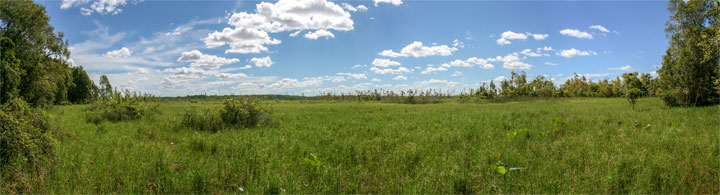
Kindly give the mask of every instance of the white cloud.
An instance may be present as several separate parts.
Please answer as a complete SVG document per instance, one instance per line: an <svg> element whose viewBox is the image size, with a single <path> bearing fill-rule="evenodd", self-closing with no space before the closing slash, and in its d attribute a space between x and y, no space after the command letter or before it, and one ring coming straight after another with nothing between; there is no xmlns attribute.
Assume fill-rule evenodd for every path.
<svg viewBox="0 0 720 195"><path fill-rule="evenodd" d="M276 63L274 62L273 62L269 56L265 56L267 57L260 58L256 58L254 57L249 60L252 63L257 67L272 67L270 66Z"/></svg>
<svg viewBox="0 0 720 195"><path fill-rule="evenodd" d="M398 53L391 50L385 50L377 54L379 55L389 57L422 57L439 55L440 56L449 56L459 49L455 47L450 47L446 45L434 46L429 47L427 46L423 46L423 42L416 41L406 46Z"/></svg>
<svg viewBox="0 0 720 195"><path fill-rule="evenodd" d="M161 71L161 72L166 73L171 73L179 75L208 75L214 73L210 71L206 71L202 69L190 67L191 68L185 67L181 67L179 68L168 68Z"/></svg>
<svg viewBox="0 0 720 195"><path fill-rule="evenodd" d="M402 0L374 0L374 4L376 7L380 4L378 3L388 3L392 4L396 6L398 6L402 4L403 4Z"/></svg>
<svg viewBox="0 0 720 195"><path fill-rule="evenodd" d="M377 58L375 58L372 63L374 66L383 67L396 66L400 66L401 64L401 63L387 59Z"/></svg>
<svg viewBox="0 0 720 195"><path fill-rule="evenodd" d="M319 38L320 37L333 38L335 37L334 34L329 31L322 29L312 32L309 32L304 35L305 38L315 40Z"/></svg>
<svg viewBox="0 0 720 195"><path fill-rule="evenodd" d="M458 82L443 80L433 79L429 79L431 80L417 82L414 84L421 86L426 86L434 84L445 84L447 87L452 88L459 84Z"/></svg>
<svg viewBox="0 0 720 195"><path fill-rule="evenodd" d="M323 80L322 79L314 78L307 79L303 81L300 81L296 79L286 78L282 78L284 79L279 80L274 83L269 85L268 87L271 88L297 88L312 87L316 87L320 86L323 82Z"/></svg>
<svg viewBox="0 0 720 195"><path fill-rule="evenodd" d="M459 71L455 71L454 73L449 76L451 76L456 77L464 75L463 74L463 73Z"/></svg>
<svg viewBox="0 0 720 195"><path fill-rule="evenodd" d="M105 53L106 56L113 58L122 58L129 57L132 53L132 51L125 47L121 47L123 48Z"/></svg>
<svg viewBox="0 0 720 195"><path fill-rule="evenodd" d="M421 72L421 74L429 74L434 73L440 71L447 71L449 67L449 65L448 64L444 64L438 67L435 67L431 65L428 65L426 69Z"/></svg>
<svg viewBox="0 0 720 195"><path fill-rule="evenodd" d="M347 76L352 78L355 79L367 79L366 75L361 73L337 73L337 75Z"/></svg>
<svg viewBox="0 0 720 195"><path fill-rule="evenodd" d="M393 69L389 68L385 69L381 69L376 67L372 67L369 69L377 74L394 74L407 73L411 72L410 70L404 67L400 67L397 69Z"/></svg>
<svg viewBox="0 0 720 195"><path fill-rule="evenodd" d="M291 37L295 37L301 33L303 31L296 31L290 34L288 35Z"/></svg>
<svg viewBox="0 0 720 195"><path fill-rule="evenodd" d="M504 81L508 79L506 76L501 76L497 77L493 80L496 82L500 82Z"/></svg>
<svg viewBox="0 0 720 195"><path fill-rule="evenodd" d="M464 48L464 42L460 41L457 39L456 38L453 42L453 47L456 48Z"/></svg>
<svg viewBox="0 0 720 195"><path fill-rule="evenodd" d="M581 51L574 48L566 50L563 50L560 52L556 54L566 58L573 58L577 56L582 56L597 55L597 52L591 51Z"/></svg>
<svg viewBox="0 0 720 195"><path fill-rule="evenodd" d="M368 10L368 8L364 5L360 5L356 6L356 7L350 4L346 3L342 3L341 5L347 10L349 11L356 12L363 12Z"/></svg>
<svg viewBox="0 0 720 195"><path fill-rule="evenodd" d="M407 80L407 77L402 75L399 75L395 77L394 76L393 80Z"/></svg>
<svg viewBox="0 0 720 195"><path fill-rule="evenodd" d="M242 73L219 73L215 75L217 76L216 77L223 79L229 79L244 78L249 77L246 74Z"/></svg>
<svg viewBox="0 0 720 195"><path fill-rule="evenodd" d="M234 58L228 59L212 55L204 54L197 50L193 50L186 52L182 52L181 56L176 60L179 62L193 62L189 65L192 67L217 69L223 65L235 63L239 62L239 59Z"/></svg>
<svg viewBox="0 0 720 195"><path fill-rule="evenodd" d="M556 66L560 64L558 64L549 62L545 62L544 64L552 66Z"/></svg>
<svg viewBox="0 0 720 195"><path fill-rule="evenodd" d="M494 58L488 58L487 60L491 62L503 62L503 68L508 69L521 69L521 70L525 69L525 70L529 69L533 66L529 64L522 61L527 57L520 58L518 53L512 53L505 56L498 56Z"/></svg>
<svg viewBox="0 0 720 195"><path fill-rule="evenodd" d="M604 26L598 25L592 25L594 26L590 26L589 28L598 30L605 33L609 33L610 31L606 28Z"/></svg>
<svg viewBox="0 0 720 195"><path fill-rule="evenodd" d="M358 64L353 66L350 68L355 69L363 67L367 67L367 65L362 65Z"/></svg>
<svg viewBox="0 0 720 195"><path fill-rule="evenodd" d="M381 82L382 80L377 78L373 78L372 80L371 78L371 81L376 82Z"/></svg>
<svg viewBox="0 0 720 195"><path fill-rule="evenodd" d="M494 67L494 65L490 63L488 63L488 60L475 57L472 57L467 59L467 62L472 63L476 65L478 65L482 68L487 69L493 69Z"/></svg>
<svg viewBox="0 0 720 195"><path fill-rule="evenodd" d="M612 67L607 69L611 71L617 71L615 70L622 71L628 71L632 70L632 67L629 65L625 65L627 66L619 67Z"/></svg>
<svg viewBox="0 0 720 195"><path fill-rule="evenodd" d="M203 40L208 48L213 48L225 45L229 45L230 49L226 50L225 53L259 53L268 51L268 47L263 46L267 44L272 45L281 44L280 40L270 38L267 32L255 29L243 28L237 28L233 29L229 28L225 28L220 32L216 31L210 34Z"/></svg>
<svg viewBox="0 0 720 195"><path fill-rule="evenodd" d="M657 72L658 71L653 71L649 72L650 76L654 78L657 78L659 76Z"/></svg>
<svg viewBox="0 0 720 195"><path fill-rule="evenodd" d="M532 35L535 40L543 40L549 37L549 35L547 34L534 34Z"/></svg>
<svg viewBox="0 0 720 195"><path fill-rule="evenodd" d="M536 40L543 40L548 37L550 36L546 34L534 34L529 32L523 33L518 33L511 31L506 31L501 34L501 38L497 39L496 42L499 45L507 45L513 43L509 40L525 40L529 37L527 36L531 36Z"/></svg>
<svg viewBox="0 0 720 195"><path fill-rule="evenodd" d="M350 13L345 10L340 6L332 2L325 0L308 0L304 1L288 0L281 0L275 3L262 2L256 5L256 13L241 12L232 14L227 22L235 28L226 28L220 32L216 31L210 34L204 40L207 47L212 48L227 45L231 46L225 53L257 53L269 51L265 45L281 44L281 41L270 37L267 32L275 33L285 31L296 31L290 35L297 36L298 31L307 30L315 30L317 31L306 34L306 38L317 38L323 36L332 37L328 30L348 31L353 29L354 22L352 21Z"/></svg>
<svg viewBox="0 0 720 195"><path fill-rule="evenodd" d="M136 0L132 1L124 0L63 0L63 1L60 7L62 10L68 9L74 6L80 6L81 14L87 16L93 13L98 13L102 15L115 15L120 13L123 11L120 7L125 6L129 2L135 4L143 0ZM91 2L90 7L84 6L89 3Z"/></svg>
<svg viewBox="0 0 720 195"><path fill-rule="evenodd" d="M590 34L586 32L580 31L577 29L565 29L560 31L560 33L563 35L570 36L583 39L593 39L593 36Z"/></svg>

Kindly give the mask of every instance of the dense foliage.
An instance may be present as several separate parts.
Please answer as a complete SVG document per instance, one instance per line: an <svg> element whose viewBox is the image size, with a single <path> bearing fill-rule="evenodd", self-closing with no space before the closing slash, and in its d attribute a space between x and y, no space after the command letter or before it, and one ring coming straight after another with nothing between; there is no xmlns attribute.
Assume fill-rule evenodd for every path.
<svg viewBox="0 0 720 195"><path fill-rule="evenodd" d="M661 95L666 104L673 106L698 106L718 103L718 98L720 94L717 89L720 88L718 81L719 77L720 47L719 41L720 33L720 16L718 12L720 2L716 0L693 0L689 1L677 0L671 0L668 9L672 14L667 24L666 32L670 40L670 44L663 58L663 64L659 71L662 90Z"/></svg>
<svg viewBox="0 0 720 195"><path fill-rule="evenodd" d="M68 61L70 53L67 47L68 43L63 38L63 33L55 33L53 28L49 23L49 19L43 6L36 4L29 0L0 0L0 104L19 96L34 106L46 106L70 102L81 103L87 101L87 97L83 88L91 88L92 83L84 81L74 82L75 75L87 75L84 70L71 68ZM84 73L74 73L80 70ZM85 86L76 86L80 84Z"/></svg>
<svg viewBox="0 0 720 195"><path fill-rule="evenodd" d="M56 143L55 139L51 136L50 127L46 120L43 112L32 108L25 102L19 98L15 98L6 102L0 109L0 188L0 193L9 192L25 192L30 190L36 185L43 182L51 171L55 156L54 150Z"/></svg>
<svg viewBox="0 0 720 195"><path fill-rule="evenodd" d="M223 101L223 107L217 111L207 110L204 112L198 112L194 110L190 110L185 113L183 117L182 125L193 130L204 131L209 131L216 132L226 127L233 127L252 128L262 124L266 124L270 122L272 118L272 110L261 102L259 99L251 97L240 97L236 98L228 98Z"/></svg>

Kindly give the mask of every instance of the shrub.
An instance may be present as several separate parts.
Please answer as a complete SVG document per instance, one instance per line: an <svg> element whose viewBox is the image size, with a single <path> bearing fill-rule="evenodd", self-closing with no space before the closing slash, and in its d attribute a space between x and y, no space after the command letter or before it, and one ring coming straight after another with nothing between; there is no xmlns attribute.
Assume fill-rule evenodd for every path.
<svg viewBox="0 0 720 195"><path fill-rule="evenodd" d="M52 171L51 167L55 158L54 149L56 142L50 133L43 113L31 108L23 100L15 99L6 103L0 110L0 184L2 184L3 191L16 192L26 192L30 190L32 184L43 181L47 172Z"/></svg>
<svg viewBox="0 0 720 195"><path fill-rule="evenodd" d="M88 122L98 123L102 121L112 121L110 122L128 121L140 119L145 116L149 111L151 112L156 111L157 105L155 107L149 108L144 104L134 101L126 102L128 101L119 101L109 100L95 103L87 110L91 113L88 118Z"/></svg>
<svg viewBox="0 0 720 195"><path fill-rule="evenodd" d="M272 111L261 104L261 101L256 98L250 97L248 98L229 98L223 101L224 106L219 112L220 117L224 123L230 126L254 127L262 123L270 122Z"/></svg>
<svg viewBox="0 0 720 195"><path fill-rule="evenodd" d="M209 110L205 110L204 114L198 114L198 112L190 110L192 111L187 111L184 115L182 123L183 126L199 131L207 131L216 132L222 129L224 125L222 120L219 116L217 112L213 112Z"/></svg>
<svg viewBox="0 0 720 195"><path fill-rule="evenodd" d="M643 93L640 89L634 88L627 90L625 96L630 104L631 104L633 110L634 110L636 103L637 99L643 95Z"/></svg>

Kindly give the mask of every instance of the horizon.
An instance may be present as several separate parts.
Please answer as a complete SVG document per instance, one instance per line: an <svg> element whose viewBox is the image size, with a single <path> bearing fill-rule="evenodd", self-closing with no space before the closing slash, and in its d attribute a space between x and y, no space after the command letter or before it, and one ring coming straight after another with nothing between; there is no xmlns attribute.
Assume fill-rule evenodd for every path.
<svg viewBox="0 0 720 195"><path fill-rule="evenodd" d="M473 88L490 81L498 82L510 76L511 71L525 71L529 77L543 76L560 85L575 73L596 80L607 78L612 79L626 72L655 73L668 44L664 31L669 14L664 1L636 2L579 2L567 1L535 2L455 1L447 2L425 1L328 1L324 0L302 1L134 1L98 2L65 0L61 1L38 1L45 7L56 32L63 32L71 50L72 64L83 67L97 84L100 75L107 75L113 85L122 90L129 90L166 97L206 94L211 95L252 94L305 95L331 92L349 92L378 89L394 90L419 89L438 89L459 91Z"/></svg>

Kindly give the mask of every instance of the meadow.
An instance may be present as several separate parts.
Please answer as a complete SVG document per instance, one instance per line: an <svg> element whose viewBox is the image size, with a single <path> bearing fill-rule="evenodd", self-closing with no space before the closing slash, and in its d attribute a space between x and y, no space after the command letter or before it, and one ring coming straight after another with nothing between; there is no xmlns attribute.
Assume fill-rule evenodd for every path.
<svg viewBox="0 0 720 195"><path fill-rule="evenodd" d="M373 193L719 193L719 106L684 108L669 108L656 98L640 98L637 110L631 110L624 98L583 98L499 103L447 103L416 105L369 102L292 101L265 101L274 111L272 123L255 128L234 128L213 133L192 130L179 125L185 111L221 107L221 101L177 102L161 103L156 112L136 121L91 123L86 121L86 105L57 106L49 112L51 121L58 125L57 161L53 172L42 186L34 186L33 191L49 193Z"/></svg>

